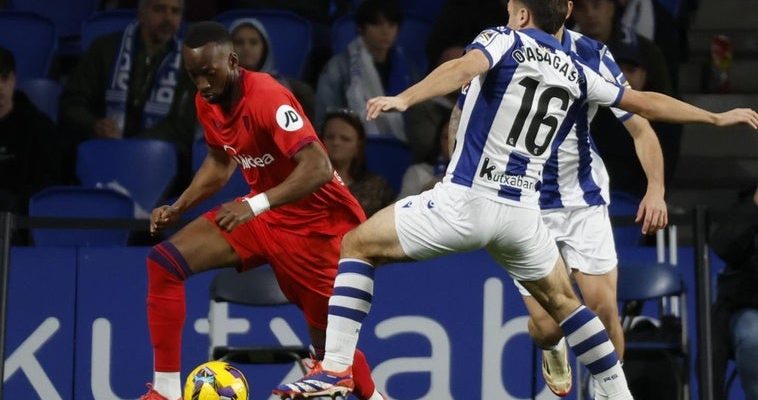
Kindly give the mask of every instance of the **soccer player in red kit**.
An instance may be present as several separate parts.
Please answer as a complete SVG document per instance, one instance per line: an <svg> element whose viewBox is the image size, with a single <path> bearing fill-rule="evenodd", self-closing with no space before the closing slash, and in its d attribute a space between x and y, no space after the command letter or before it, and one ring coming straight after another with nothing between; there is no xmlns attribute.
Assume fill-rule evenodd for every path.
<svg viewBox="0 0 758 400"><path fill-rule="evenodd" d="M196 219L170 238L152 248L147 258L148 281L147 314L154 355L154 378L142 400L175 400L181 398L180 362L182 329L185 318L184 280L196 273L223 266L235 265L241 271L270 262L284 295L304 312L317 356L323 355L329 300L336 274L341 237L365 219L362 209L332 168L323 146L293 95L269 75L248 71L240 67L228 33L223 25L213 22L200 22L190 28L185 39L182 52L185 67L197 88L196 105L198 118L204 129L209 152L190 184L174 204L153 209L150 225L151 234L177 222L182 213L223 187L238 164L251 188L250 196L226 203ZM383 398L376 390L365 357L356 350L356 360L360 360L360 372L354 375L357 397L373 400Z"/></svg>

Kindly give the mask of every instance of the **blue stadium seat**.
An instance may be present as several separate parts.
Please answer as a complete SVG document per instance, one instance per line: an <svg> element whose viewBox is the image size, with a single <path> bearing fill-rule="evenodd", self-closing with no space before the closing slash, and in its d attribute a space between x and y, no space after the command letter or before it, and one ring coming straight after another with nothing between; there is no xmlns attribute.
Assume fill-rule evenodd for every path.
<svg viewBox="0 0 758 400"><path fill-rule="evenodd" d="M241 196L245 196L250 192L250 188L238 167L225 186L218 192L209 198L203 201L192 209L187 211L182 217L187 220L192 220L201 215L212 208ZM205 158L208 150L203 137L197 139L193 145L192 163L193 171L197 171Z"/></svg>
<svg viewBox="0 0 758 400"><path fill-rule="evenodd" d="M426 45L432 26L428 20L412 15L406 15L399 32L398 42L407 57L413 61L420 75L426 73L428 63L426 53Z"/></svg>
<svg viewBox="0 0 758 400"><path fill-rule="evenodd" d="M29 203L29 215L35 217L66 217L127 219L132 218L134 205L132 200L127 196L109 189L103 189L79 187L59 186L48 188L32 196ZM103 246L112 245L123 246L127 244L129 230L70 229L32 229L32 236L35 246Z"/></svg>
<svg viewBox="0 0 758 400"><path fill-rule="evenodd" d="M446 2L438 0L402 0L401 5L406 15L414 15L427 21L434 22L440 14Z"/></svg>
<svg viewBox="0 0 758 400"><path fill-rule="evenodd" d="M37 79L29 79L18 82L17 89L25 93L36 107L57 123L59 99L62 90L62 86L59 82L49 79L39 78Z"/></svg>
<svg viewBox="0 0 758 400"><path fill-rule="evenodd" d="M129 194L141 210L148 213L157 205L171 185L177 170L177 156L175 146L171 143L159 140L143 139L124 139L118 140L96 139L83 142L77 147L76 174L83 185L90 187L109 187ZM136 210L135 216L145 216Z"/></svg>
<svg viewBox="0 0 758 400"><path fill-rule="evenodd" d="M611 191L610 196L609 216L613 217L630 216L635 216L639 207L640 199L633 195L625 192L615 191ZM631 246L638 245L642 236L641 231L641 225L627 225L623 226L614 226L613 230L615 242L617 246Z"/></svg>
<svg viewBox="0 0 758 400"><path fill-rule="evenodd" d="M418 69L420 74L425 73L428 62L426 56L426 44L431 28L430 22L414 15L405 15L404 19L399 32L397 42L406 56L411 60ZM332 49L334 55L343 52L354 38L358 36L358 33L353 14L349 14L335 20L331 29Z"/></svg>
<svg viewBox="0 0 758 400"><path fill-rule="evenodd" d="M331 28L331 39L332 53L335 55L344 51L348 45L358 34L353 14L347 14L333 21Z"/></svg>
<svg viewBox="0 0 758 400"><path fill-rule="evenodd" d="M82 23L81 34L80 47L82 51L86 51L97 37L110 33L124 30L128 24L137 18L136 10L127 9L115 9L95 13L88 18Z"/></svg>
<svg viewBox="0 0 758 400"><path fill-rule="evenodd" d="M402 182L403 175L411 163L411 153L406 144L396 139L388 137L368 137L366 140L366 157L367 167L369 171L376 173L386 178L393 188L395 193L399 193Z"/></svg>
<svg viewBox="0 0 758 400"><path fill-rule="evenodd" d="M676 389L677 393L669 393L660 398L686 398L684 393L689 393L690 354L689 347L686 288L682 276L677 268L668 264L635 264L619 264L618 275L618 299L622 304L619 310L625 335L625 369L632 393L644 389L644 385L649 384L644 368L650 365L650 361L667 363L674 378L678 380ZM647 300L656 303L657 316L645 313L644 304ZM652 324L645 322L652 320L661 325L656 327Z"/></svg>
<svg viewBox="0 0 758 400"><path fill-rule="evenodd" d="M301 78L312 44L312 26L309 21L289 11L277 10L243 9L227 11L214 18L228 27L235 21L241 18L257 18L266 29L271 41L276 62L276 70L287 77Z"/></svg>
<svg viewBox="0 0 758 400"><path fill-rule="evenodd" d="M637 300L648 300L663 297L681 295L684 291L684 285L681 277L675 267L668 264L644 264L640 265L627 265L621 266L619 270L618 289L618 301L623 302Z"/></svg>
<svg viewBox="0 0 758 400"><path fill-rule="evenodd" d="M0 11L0 46L5 47L13 53L16 61L16 74L18 80L46 77L48 72L51 61L57 47L57 38L55 26L51 20L29 12L7 11Z"/></svg>
<svg viewBox="0 0 758 400"><path fill-rule="evenodd" d="M68 0L64 1L58 0L9 0L9 9L14 10L31 12L48 18L54 22L58 33L62 37L74 37L80 35L81 24L88 16L95 12L100 3L100 0Z"/></svg>

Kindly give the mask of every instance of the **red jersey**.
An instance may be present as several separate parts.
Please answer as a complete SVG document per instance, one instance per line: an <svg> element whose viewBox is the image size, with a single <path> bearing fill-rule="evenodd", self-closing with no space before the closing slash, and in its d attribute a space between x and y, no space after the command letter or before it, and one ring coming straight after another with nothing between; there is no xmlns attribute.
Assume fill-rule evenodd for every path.
<svg viewBox="0 0 758 400"><path fill-rule="evenodd" d="M197 92L195 100L198 118L204 129L205 139L209 146L222 149L238 163L253 194L261 193L283 182L292 172L298 164L291 158L305 146L314 142L323 147L299 103L289 91L268 74L253 72L240 68L240 83L242 87L242 97L230 115L224 114L220 106L208 103ZM332 180L301 200L274 208L257 217L275 225L305 234L318 233L341 235L366 218L360 205L335 173Z"/></svg>

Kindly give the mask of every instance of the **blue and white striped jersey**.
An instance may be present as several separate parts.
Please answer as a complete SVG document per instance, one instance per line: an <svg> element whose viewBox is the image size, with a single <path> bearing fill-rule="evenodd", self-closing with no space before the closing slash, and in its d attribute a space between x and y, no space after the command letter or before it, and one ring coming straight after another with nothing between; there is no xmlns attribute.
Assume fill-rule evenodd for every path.
<svg viewBox="0 0 758 400"><path fill-rule="evenodd" d="M609 175L590 135L589 126L598 109L598 104L588 104L587 112L580 115L571 131L547 160L544 171L539 204L542 209L571 208L609 204ZM577 57L584 63L599 73L604 78L622 85L627 85L626 79L613 58L612 54L604 44L573 31L564 29L562 48ZM622 123L633 115L616 108L611 109Z"/></svg>
<svg viewBox="0 0 758 400"><path fill-rule="evenodd" d="M565 52L556 38L536 29L513 30L503 27L484 30L467 49L480 49L487 57L490 63L489 71L473 79L464 90L461 118L456 135L456 145L444 181L464 186L489 198L518 206L537 209L544 165L556 144L563 141L580 115L586 114L588 102L608 106L617 104L623 94L623 87L606 80L577 58Z"/></svg>

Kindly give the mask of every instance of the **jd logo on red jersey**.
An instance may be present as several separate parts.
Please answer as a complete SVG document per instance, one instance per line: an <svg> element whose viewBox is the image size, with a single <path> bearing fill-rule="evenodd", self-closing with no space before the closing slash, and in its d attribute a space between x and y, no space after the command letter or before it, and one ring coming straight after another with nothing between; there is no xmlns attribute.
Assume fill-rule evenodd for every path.
<svg viewBox="0 0 758 400"><path fill-rule="evenodd" d="M238 154L236 150L232 147L227 145L223 145L223 147L230 155L243 169L247 169L259 167L264 167L272 163L275 159L271 154L267 153L261 156L254 156L243 154Z"/></svg>
<svg viewBox="0 0 758 400"><path fill-rule="evenodd" d="M276 120L278 125L283 129L290 132L295 131L303 127L304 124L303 119L293 107L287 104L279 106L276 112Z"/></svg>

